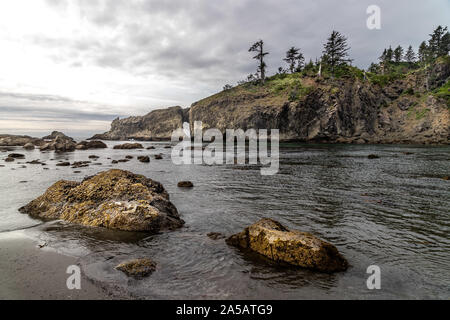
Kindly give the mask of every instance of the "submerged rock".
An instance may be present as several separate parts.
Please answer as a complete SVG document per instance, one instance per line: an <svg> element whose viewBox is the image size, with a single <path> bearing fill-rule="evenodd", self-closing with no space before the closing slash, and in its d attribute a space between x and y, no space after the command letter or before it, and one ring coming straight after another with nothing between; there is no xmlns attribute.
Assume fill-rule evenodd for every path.
<svg viewBox="0 0 450 320"><path fill-rule="evenodd" d="M335 246L316 237L309 233L294 230L290 230L286 228L278 222L271 219L266 218L244 229L244 231L228 238L226 242L230 245L254 251L276 262L284 262L293 265L323 272L333 272L346 270L348 266L346 259L339 253Z"/></svg>
<svg viewBox="0 0 450 320"><path fill-rule="evenodd" d="M144 147L139 143L124 143L126 144L117 145L112 148L114 149L143 149Z"/></svg>
<svg viewBox="0 0 450 320"><path fill-rule="evenodd" d="M11 157L8 157L3 161L8 162L14 162L15 160L15 159Z"/></svg>
<svg viewBox="0 0 450 320"><path fill-rule="evenodd" d="M177 186L181 188L193 188L194 186L192 182L188 181L180 181L182 182L178 182Z"/></svg>
<svg viewBox="0 0 450 320"><path fill-rule="evenodd" d="M182 226L184 222L179 216L177 209L169 200L169 195L161 184L142 175L137 175L127 171L112 169L84 179L81 183L62 180L55 183L42 195L25 206L19 209L21 213L26 213L33 217L45 219L60 219L88 226L102 227L127 231L157 232L167 229L171 230Z"/></svg>
<svg viewBox="0 0 450 320"><path fill-rule="evenodd" d="M158 160L162 160L163 158L164 157L160 154L156 155L155 154L155 159Z"/></svg>
<svg viewBox="0 0 450 320"><path fill-rule="evenodd" d="M374 154L369 154L368 157L368 159L377 159L380 157Z"/></svg>
<svg viewBox="0 0 450 320"><path fill-rule="evenodd" d="M147 258L143 258L141 259L137 259L129 261L122 263L114 268L123 272L128 276L137 277L137 278L144 277L148 276L156 270L156 263L151 260Z"/></svg>
<svg viewBox="0 0 450 320"><path fill-rule="evenodd" d="M222 234L217 232L211 232L207 234L208 237L213 240L217 240L226 238L225 235Z"/></svg>

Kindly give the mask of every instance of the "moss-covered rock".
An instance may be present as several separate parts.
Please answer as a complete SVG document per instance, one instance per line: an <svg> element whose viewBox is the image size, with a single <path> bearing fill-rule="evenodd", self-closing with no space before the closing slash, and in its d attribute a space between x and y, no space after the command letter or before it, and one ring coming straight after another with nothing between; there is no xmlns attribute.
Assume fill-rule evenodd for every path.
<svg viewBox="0 0 450 320"><path fill-rule="evenodd" d="M88 226L101 227L129 231L157 232L164 229L174 229L182 226L184 222L179 216L177 209L169 200L169 195L161 184L142 175L136 175L127 171L113 169L85 179L80 183L71 181L59 181L52 186L42 195L18 210L22 213L26 213L33 217L45 219L60 219Z"/></svg>
<svg viewBox="0 0 450 320"><path fill-rule="evenodd" d="M155 271L156 267L156 263L151 260L147 258L142 258L140 259L136 259L122 263L115 267L118 270L124 272L127 276L131 276L136 278L140 278L145 277L149 275Z"/></svg>
<svg viewBox="0 0 450 320"><path fill-rule="evenodd" d="M309 233L293 230L289 230L278 222L271 219L266 218L244 229L243 232L233 235L226 240L228 244L245 249L249 249L267 257L272 260L278 262L284 262L293 265L323 272L333 272L346 270L348 266L346 259L339 253L335 246L316 237Z"/></svg>

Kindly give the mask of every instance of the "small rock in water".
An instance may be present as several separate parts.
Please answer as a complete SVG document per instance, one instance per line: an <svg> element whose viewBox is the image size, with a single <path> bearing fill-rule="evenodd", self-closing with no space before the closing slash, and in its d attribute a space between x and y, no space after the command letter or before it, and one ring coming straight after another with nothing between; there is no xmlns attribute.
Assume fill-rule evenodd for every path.
<svg viewBox="0 0 450 320"><path fill-rule="evenodd" d="M217 240L226 238L223 234L216 232L211 232L206 235L213 240Z"/></svg>
<svg viewBox="0 0 450 320"><path fill-rule="evenodd" d="M161 154L157 154L159 155L155 155L155 159L158 160L164 159L163 158Z"/></svg>
<svg viewBox="0 0 450 320"><path fill-rule="evenodd" d="M278 222L268 218L264 218L256 223L244 229L244 231L230 237L226 240L227 244L244 249L248 249L258 253L276 262L281 262L313 270L324 272L330 272L345 271L348 266L347 260L340 254L335 246L316 237L312 234L295 230L289 230Z"/></svg>
<svg viewBox="0 0 450 320"><path fill-rule="evenodd" d="M100 157L95 155L91 155L87 158L92 159L97 159Z"/></svg>
<svg viewBox="0 0 450 320"><path fill-rule="evenodd" d="M126 144L118 145L114 146L113 149L143 149L143 148L142 144L138 143L124 143Z"/></svg>
<svg viewBox="0 0 450 320"><path fill-rule="evenodd" d="M146 148L148 149L146 150L152 150L156 148L154 146L150 146Z"/></svg>
<svg viewBox="0 0 450 320"><path fill-rule="evenodd" d="M33 150L35 149L35 145L31 143L28 143L26 144L22 147L26 150Z"/></svg>
<svg viewBox="0 0 450 320"><path fill-rule="evenodd" d="M134 277L136 278L140 278L148 276L156 270L156 263L151 260L147 258L140 258L142 259L137 259L129 261L122 263L114 268L123 272L128 276Z"/></svg>
<svg viewBox="0 0 450 320"><path fill-rule="evenodd" d="M182 182L178 182L177 186L181 188L193 188L194 186L192 182L188 181L180 181Z"/></svg>
<svg viewBox="0 0 450 320"><path fill-rule="evenodd" d="M62 166L60 167L65 166L70 166L70 162L59 162L61 163L57 163L56 166Z"/></svg>
<svg viewBox="0 0 450 320"><path fill-rule="evenodd" d="M377 159L380 157L374 154L370 154L369 156L368 154L368 159Z"/></svg>
<svg viewBox="0 0 450 320"><path fill-rule="evenodd" d="M127 159L133 159L134 157L130 155L128 155L124 158Z"/></svg>
<svg viewBox="0 0 450 320"><path fill-rule="evenodd" d="M14 162L15 160L15 159L11 157L8 157L3 161L8 162Z"/></svg>
<svg viewBox="0 0 450 320"><path fill-rule="evenodd" d="M150 158L147 156L140 156L139 155L138 160L143 163L148 163L150 162Z"/></svg>
<svg viewBox="0 0 450 320"><path fill-rule="evenodd" d="M118 164L118 161L116 160L112 160L112 162L110 163L114 164Z"/></svg>
<svg viewBox="0 0 450 320"><path fill-rule="evenodd" d="M24 159L25 157L25 155L16 153L12 153L8 155L8 157L18 159Z"/></svg>

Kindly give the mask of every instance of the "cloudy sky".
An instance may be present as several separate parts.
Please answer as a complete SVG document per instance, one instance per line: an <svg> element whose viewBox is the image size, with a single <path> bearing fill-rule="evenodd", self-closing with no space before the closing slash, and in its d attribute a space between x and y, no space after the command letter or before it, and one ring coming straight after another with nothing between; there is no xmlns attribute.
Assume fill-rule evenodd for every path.
<svg viewBox="0 0 450 320"><path fill-rule="evenodd" d="M348 37L354 64L365 68L380 55L380 51L391 44L417 47L438 24L446 25L450 20L450 0L383 0L307 0L93 0L0 0L0 133L45 133L54 129L71 133L84 132L102 132L108 130L110 121L117 116L142 115L153 109L176 105L187 107L193 102L221 90L224 84L234 84L255 70L256 65L247 50L254 41L263 39L270 54L267 60L271 74L284 63L280 60L289 46L299 46L308 60L320 57L324 40L334 28ZM366 8L373 3L381 8L381 30L369 30L366 26Z"/></svg>

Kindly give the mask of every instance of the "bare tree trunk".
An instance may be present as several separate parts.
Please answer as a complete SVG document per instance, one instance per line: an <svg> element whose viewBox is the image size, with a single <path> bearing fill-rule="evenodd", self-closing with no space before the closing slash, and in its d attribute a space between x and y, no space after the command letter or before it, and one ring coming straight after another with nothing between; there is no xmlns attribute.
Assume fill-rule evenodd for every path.
<svg viewBox="0 0 450 320"><path fill-rule="evenodd" d="M265 79L265 73L263 65L263 45L261 42L260 51L260 63L261 79L261 80L264 85Z"/></svg>

